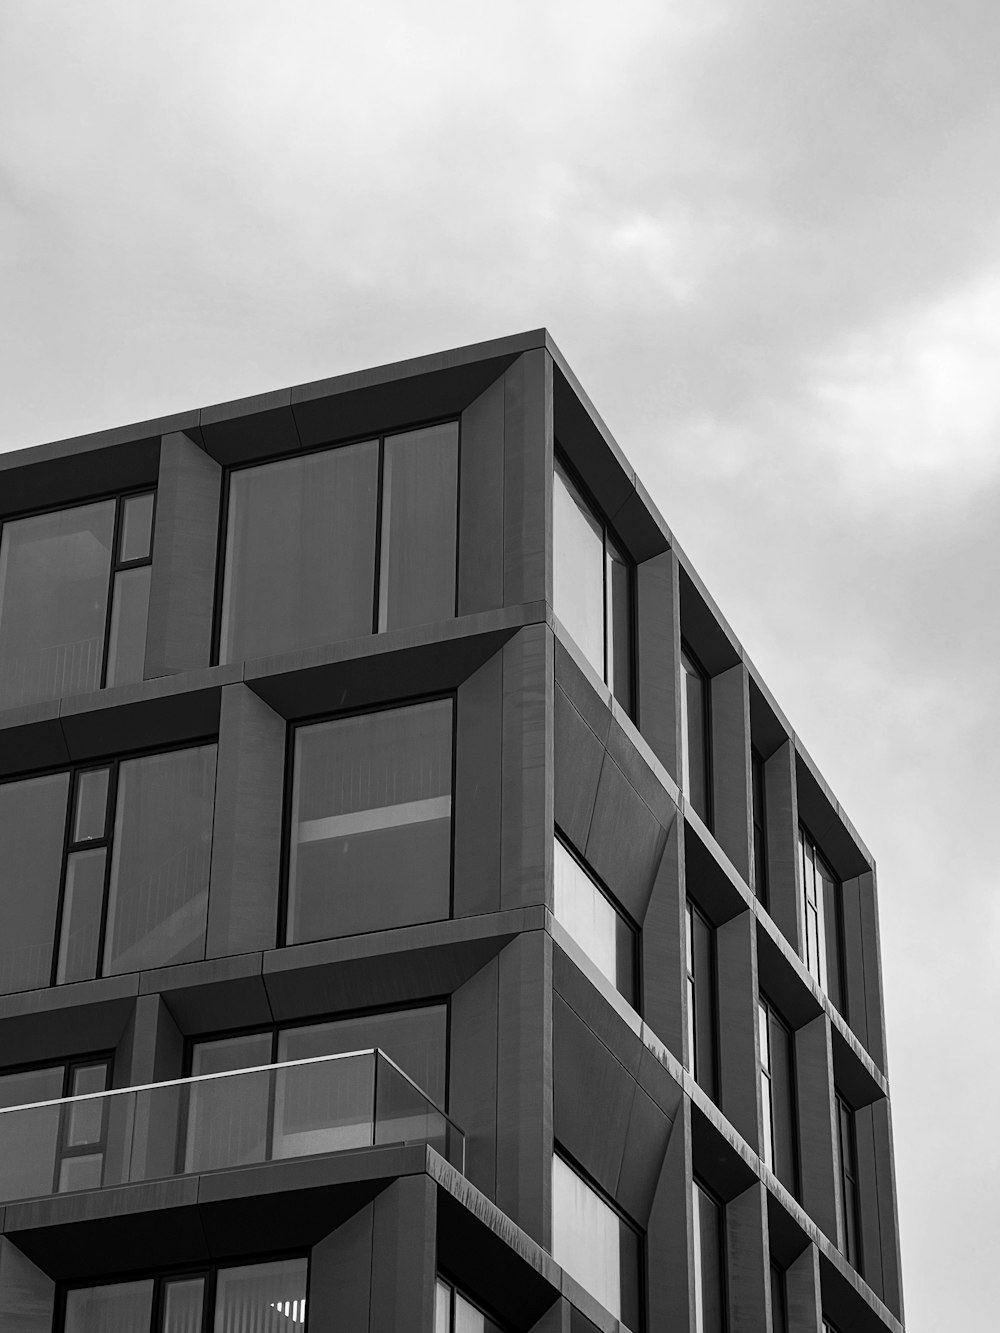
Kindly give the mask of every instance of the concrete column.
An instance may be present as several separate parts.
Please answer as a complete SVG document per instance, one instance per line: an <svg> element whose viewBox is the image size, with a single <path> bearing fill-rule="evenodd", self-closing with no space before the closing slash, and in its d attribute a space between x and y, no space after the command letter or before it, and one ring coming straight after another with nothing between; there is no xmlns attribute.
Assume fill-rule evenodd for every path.
<svg viewBox="0 0 1000 1333"><path fill-rule="evenodd" d="M788 1312L789 1333L817 1333L822 1327L822 1307L818 1247L814 1244L809 1244L792 1264L786 1269L786 1293Z"/></svg>
<svg viewBox="0 0 1000 1333"><path fill-rule="evenodd" d="M237 682L222 689L207 936L207 957L215 957L273 948L276 942L287 727L285 721L246 686Z"/></svg>
<svg viewBox="0 0 1000 1333"><path fill-rule="evenodd" d="M500 905L501 799L503 724L503 654L498 652L458 687L456 714L456 777L454 797L454 891L453 914L456 918L498 911Z"/></svg>
<svg viewBox="0 0 1000 1333"><path fill-rule="evenodd" d="M502 650L503 692L501 795L501 909L550 902L553 873L554 775L554 639L546 625L531 625L521 630Z"/></svg>
<svg viewBox="0 0 1000 1333"><path fill-rule="evenodd" d="M666 769L680 783L680 692L681 688L679 567L674 551L666 551L636 566L636 625L639 726L643 736Z"/></svg>
<svg viewBox="0 0 1000 1333"><path fill-rule="evenodd" d="M869 1021L864 960L864 946L861 898L864 891L861 877L843 881L841 888L842 919L843 927L844 989L846 996L844 1015L853 1031L867 1050L869 1043Z"/></svg>
<svg viewBox="0 0 1000 1333"><path fill-rule="evenodd" d="M553 370L551 356L543 348L523 353L504 374L504 496L503 513L504 605L545 600L551 605L553 588L552 517L553 455Z"/></svg>
<svg viewBox="0 0 1000 1333"><path fill-rule="evenodd" d="M210 665L222 470L219 465L182 432L162 436L160 455L144 677L148 679Z"/></svg>
<svg viewBox="0 0 1000 1333"><path fill-rule="evenodd" d="M738 664L712 678L710 688L711 710L711 738L712 820L715 837L743 879L750 884L752 857L752 806L749 715L749 677L744 664Z"/></svg>
<svg viewBox="0 0 1000 1333"><path fill-rule="evenodd" d="M647 1024L683 1064L685 1059L687 989L686 984L683 819L677 818L670 829L643 922L641 935L642 961L642 1012Z"/></svg>
<svg viewBox="0 0 1000 1333"><path fill-rule="evenodd" d="M859 877L859 902L864 969L865 1000L867 1015L867 1050L882 1073L887 1074L884 1004L881 967L881 956L876 877L871 871Z"/></svg>
<svg viewBox="0 0 1000 1333"><path fill-rule="evenodd" d="M500 376L462 413L460 425L460 462L458 612L459 616L502 607L504 591L504 377Z"/></svg>
<svg viewBox="0 0 1000 1333"><path fill-rule="evenodd" d="M798 1101L802 1204L820 1228L834 1244L839 1244L836 1201L836 1130L831 1032L828 1018L823 1013L794 1033Z"/></svg>
<svg viewBox="0 0 1000 1333"><path fill-rule="evenodd" d="M760 1100L757 1019L757 964L755 918L751 912L745 911L716 929L718 1006L718 1037L721 1110L755 1151L759 1151Z"/></svg>
<svg viewBox="0 0 1000 1333"><path fill-rule="evenodd" d="M648 1329L653 1330L689 1330L694 1316L694 1273L691 1124L690 1101L682 1098L663 1161L647 1227L647 1259Z"/></svg>
<svg viewBox="0 0 1000 1333"><path fill-rule="evenodd" d="M131 1087L183 1077L184 1040L160 994L137 995L132 1016L116 1049L112 1083L116 1087Z"/></svg>
<svg viewBox="0 0 1000 1333"><path fill-rule="evenodd" d="M767 759L764 766L768 875L768 911L775 923L796 951L800 951L799 930L798 839L798 819L795 786L794 751L789 740Z"/></svg>
<svg viewBox="0 0 1000 1333"><path fill-rule="evenodd" d="M733 1329L753 1329L768 1330L771 1326L770 1280L766 1193L762 1184L756 1183L726 1204L725 1211L729 1322Z"/></svg>
<svg viewBox="0 0 1000 1333"><path fill-rule="evenodd" d="M901 1261L896 1193L891 1108L888 1100L880 1099L867 1109L870 1114L875 1166L874 1182L868 1182L868 1189L873 1183L877 1196L881 1246L880 1251L882 1273L882 1300L901 1322L904 1318L904 1311L901 1278Z"/></svg>
<svg viewBox="0 0 1000 1333"><path fill-rule="evenodd" d="M312 1248L309 1267L309 1316L311 1326L320 1329L335 1329L340 1333L370 1333L372 1256L375 1204L368 1204Z"/></svg>
<svg viewBox="0 0 1000 1333"><path fill-rule="evenodd" d="M474 1186L493 1201L496 1197L498 1009L500 959L492 958L452 995L450 1009L449 1107L452 1115L465 1134L466 1159L464 1173Z"/></svg>
<svg viewBox="0 0 1000 1333"><path fill-rule="evenodd" d="M6 1237L0 1237L0 1327L7 1333L52 1333L55 1297L55 1283L40 1269L25 1257L21 1251Z"/></svg>
<svg viewBox="0 0 1000 1333"><path fill-rule="evenodd" d="M371 1265L370 1328L381 1333L433 1333L436 1268L436 1186L427 1175L400 1177L376 1198L373 1205L373 1220Z"/></svg>

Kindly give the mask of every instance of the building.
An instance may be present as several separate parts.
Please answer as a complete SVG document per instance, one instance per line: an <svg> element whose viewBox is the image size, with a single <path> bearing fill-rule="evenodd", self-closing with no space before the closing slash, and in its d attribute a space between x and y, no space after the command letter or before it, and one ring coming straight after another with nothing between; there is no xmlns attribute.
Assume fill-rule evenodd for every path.
<svg viewBox="0 0 1000 1333"><path fill-rule="evenodd" d="M470 1333L474 1330L899 1333L902 1309L873 861L546 332L539 331L0 457L0 1106L0 1152L0 1325L6 1333L294 1333Z"/></svg>

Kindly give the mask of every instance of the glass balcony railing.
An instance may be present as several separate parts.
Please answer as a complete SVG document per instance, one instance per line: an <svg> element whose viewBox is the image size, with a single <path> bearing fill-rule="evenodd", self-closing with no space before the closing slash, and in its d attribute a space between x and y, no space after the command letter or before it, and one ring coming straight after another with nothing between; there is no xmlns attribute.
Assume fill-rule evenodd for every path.
<svg viewBox="0 0 1000 1333"><path fill-rule="evenodd" d="M239 1167L278 1159L322 1155L380 1145L420 1142L430 1144L460 1170L464 1169L464 1136L451 1120L379 1049L371 1049L0 1109L0 1202Z"/></svg>

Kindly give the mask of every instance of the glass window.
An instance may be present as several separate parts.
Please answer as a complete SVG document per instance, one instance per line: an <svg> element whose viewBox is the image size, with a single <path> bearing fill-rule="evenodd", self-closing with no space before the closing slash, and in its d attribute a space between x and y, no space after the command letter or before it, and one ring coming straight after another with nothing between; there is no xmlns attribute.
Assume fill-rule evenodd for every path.
<svg viewBox="0 0 1000 1333"><path fill-rule="evenodd" d="M632 1005L636 1003L636 931L560 838L554 838L554 915L600 970Z"/></svg>
<svg viewBox="0 0 1000 1333"><path fill-rule="evenodd" d="M793 1194L797 1192L796 1112L795 1104L793 1040L791 1033L770 1004L761 997L758 1004L761 1096L763 1122L762 1129L761 1155L766 1163Z"/></svg>
<svg viewBox="0 0 1000 1333"><path fill-rule="evenodd" d="M847 1259L858 1271L862 1272L862 1259L860 1238L858 1181L855 1117L853 1110L841 1095L836 1094L838 1168L837 1177L837 1208L841 1247Z"/></svg>
<svg viewBox="0 0 1000 1333"><path fill-rule="evenodd" d="M714 929L700 911L689 900L686 905L687 1026L689 1067L697 1082L710 1097L716 1098L716 1009L715 986L715 944Z"/></svg>
<svg viewBox="0 0 1000 1333"><path fill-rule="evenodd" d="M69 773L0 784L0 992L7 993L49 985L51 974L53 944L59 900L63 845L69 784Z"/></svg>
<svg viewBox="0 0 1000 1333"><path fill-rule="evenodd" d="M154 495L149 492L5 522L0 533L0 707L12 707L142 679L149 589Z"/></svg>
<svg viewBox="0 0 1000 1333"><path fill-rule="evenodd" d="M557 458L555 462L553 494L554 610L599 676L604 680L627 713L634 713L632 632L633 566Z"/></svg>
<svg viewBox="0 0 1000 1333"><path fill-rule="evenodd" d="M126 1282L72 1289L67 1292L63 1333L136 1333L150 1328L154 1289L153 1278L140 1281Z"/></svg>
<svg viewBox="0 0 1000 1333"><path fill-rule="evenodd" d="M754 879L753 887L755 895L763 903L767 904L767 850L764 761L756 748L751 748L751 755Z"/></svg>
<svg viewBox="0 0 1000 1333"><path fill-rule="evenodd" d="M723 1228L723 1206L696 1180L693 1185L694 1213L694 1267L695 1327L696 1333L726 1333L726 1295L725 1250Z"/></svg>
<svg viewBox="0 0 1000 1333"><path fill-rule="evenodd" d="M39 1107L29 1113L0 1115L0 1202L60 1192L101 1186L106 1144L106 1099L97 1098L74 1105ZM104 1091L110 1083L110 1061L106 1058L94 1058L0 1075L0 1107L17 1107Z"/></svg>
<svg viewBox="0 0 1000 1333"><path fill-rule="evenodd" d="M452 728L453 702L449 699L338 719L298 728L295 738L288 886L287 944L322 939L448 917L450 910Z"/></svg>
<svg viewBox="0 0 1000 1333"><path fill-rule="evenodd" d="M846 1000L841 960L842 946L841 935L840 884L827 864L807 831L799 826L799 864L801 884L800 909L800 926L803 942L803 955L807 968L838 1010L844 1012Z"/></svg>
<svg viewBox="0 0 1000 1333"><path fill-rule="evenodd" d="M639 1234L559 1154L554 1154L552 1172L552 1253L554 1260L582 1285L614 1316L633 1329L641 1328L641 1248Z"/></svg>
<svg viewBox="0 0 1000 1333"><path fill-rule="evenodd" d="M439 1277L435 1286L434 1333L504 1333L503 1326L496 1322L452 1284Z"/></svg>
<svg viewBox="0 0 1000 1333"><path fill-rule="evenodd" d="M265 1333L305 1328L307 1259L301 1258L222 1269L218 1272L213 1333L243 1333L247 1330L260 1330Z"/></svg>
<svg viewBox="0 0 1000 1333"><path fill-rule="evenodd" d="M710 689L709 678L686 647L681 654L682 677L681 705L682 778L685 792L692 806L705 823L710 826L711 819L709 737L709 711Z"/></svg>

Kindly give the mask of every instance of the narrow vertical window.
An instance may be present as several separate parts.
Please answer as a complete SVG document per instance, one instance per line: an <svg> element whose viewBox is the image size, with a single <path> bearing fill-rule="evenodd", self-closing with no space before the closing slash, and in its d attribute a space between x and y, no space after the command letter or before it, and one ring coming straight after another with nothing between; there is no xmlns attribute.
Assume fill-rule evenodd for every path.
<svg viewBox="0 0 1000 1333"><path fill-rule="evenodd" d="M765 906L768 900L767 887L767 850L764 760L756 749L751 747L751 768L753 835L754 894Z"/></svg>
<svg viewBox="0 0 1000 1333"><path fill-rule="evenodd" d="M686 647L682 650L681 713L682 777L685 792L694 809L708 826L711 819L709 742L709 709L710 691L709 678Z"/></svg>
<svg viewBox="0 0 1000 1333"><path fill-rule="evenodd" d="M799 826L799 866L801 882L800 911L800 927L802 934L802 954L808 970L840 1011L844 1013L846 1003L841 956L842 952L841 897L840 885L806 830Z"/></svg>
<svg viewBox="0 0 1000 1333"><path fill-rule="evenodd" d="M600 970L634 1007L636 1001L636 967L637 935L635 929L557 834L554 840L554 915Z"/></svg>
<svg viewBox="0 0 1000 1333"><path fill-rule="evenodd" d="M108 812L111 769L105 767L77 772L75 776L73 809L64 880L59 943L55 980L57 984L93 978L97 975L110 834Z"/></svg>
<svg viewBox="0 0 1000 1333"><path fill-rule="evenodd" d="M694 1273L695 1327L696 1333L726 1333L726 1280L723 1207L707 1189L696 1180L693 1185L694 1219Z"/></svg>
<svg viewBox="0 0 1000 1333"><path fill-rule="evenodd" d="M714 929L703 915L689 900L686 907L687 972L689 1058L694 1079L711 1098L716 1099L716 1011L715 988L715 946Z"/></svg>
<svg viewBox="0 0 1000 1333"><path fill-rule="evenodd" d="M56 929L70 774L59 774L0 784L0 994L48 986L51 978L53 943Z"/></svg>
<svg viewBox="0 0 1000 1333"><path fill-rule="evenodd" d="M836 1094L837 1142L839 1165L837 1176L837 1199L838 1223L843 1251L847 1259L858 1271L862 1272L862 1259L860 1239L857 1155L854 1111L842 1096Z"/></svg>
<svg viewBox="0 0 1000 1333"><path fill-rule="evenodd" d="M793 1043L792 1034L770 1004L761 997L758 1004L762 1122L761 1156L792 1194L797 1192L797 1146Z"/></svg>
<svg viewBox="0 0 1000 1333"><path fill-rule="evenodd" d="M112 590L105 683L109 687L143 680L143 676L150 587L154 505L154 494L149 492L139 495L123 497L120 502Z"/></svg>

